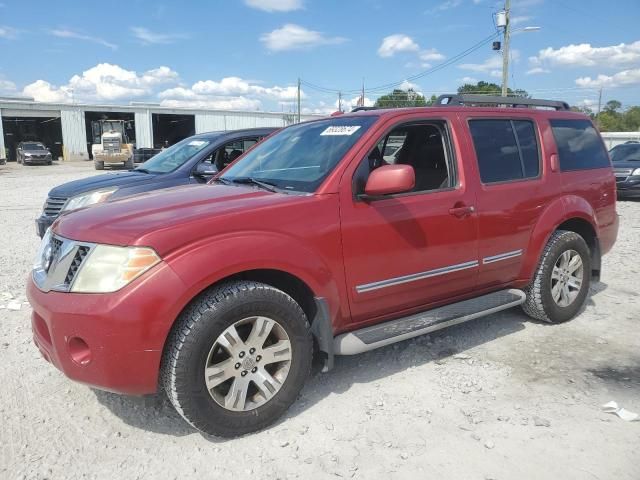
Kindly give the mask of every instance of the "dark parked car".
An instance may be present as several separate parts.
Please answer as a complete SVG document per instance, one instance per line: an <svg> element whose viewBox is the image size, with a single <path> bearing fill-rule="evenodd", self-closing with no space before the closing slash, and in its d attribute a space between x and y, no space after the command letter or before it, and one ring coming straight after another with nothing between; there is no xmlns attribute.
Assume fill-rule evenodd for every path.
<svg viewBox="0 0 640 480"><path fill-rule="evenodd" d="M138 148L134 150L134 154L133 158L135 163L142 163L150 159L160 152L162 151L162 149L148 148Z"/></svg>
<svg viewBox="0 0 640 480"><path fill-rule="evenodd" d="M635 142L631 141L616 146L609 151L616 177L617 191L619 198L636 196L640 196L640 142Z"/></svg>
<svg viewBox="0 0 640 480"><path fill-rule="evenodd" d="M42 164L52 165L52 155L48 148L43 143L35 141L30 141L18 143L16 150L16 161L25 165Z"/></svg>
<svg viewBox="0 0 640 480"><path fill-rule="evenodd" d="M149 160L132 170L104 174L66 183L52 189L49 193L41 215L36 221L37 234L41 237L61 212L72 210L108 200L154 190L192 183L205 183L215 174L263 138L274 132L277 128L257 128L225 132L213 132L192 136L162 151Z"/></svg>

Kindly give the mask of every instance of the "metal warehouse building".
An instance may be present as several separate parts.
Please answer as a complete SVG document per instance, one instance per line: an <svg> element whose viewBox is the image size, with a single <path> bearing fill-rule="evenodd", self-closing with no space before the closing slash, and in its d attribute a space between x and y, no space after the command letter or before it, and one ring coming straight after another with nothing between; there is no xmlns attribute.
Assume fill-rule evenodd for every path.
<svg viewBox="0 0 640 480"><path fill-rule="evenodd" d="M89 160L92 140L92 121L107 118L125 120L129 128L128 135L137 148L159 148L167 144L171 145L193 134L211 131L258 127L283 127L295 122L296 114L284 113L168 108L155 104L135 103L128 105L107 105L43 103L21 98L0 97L0 158L15 159L15 147L20 141L39 140L49 147L54 157L62 157L66 160ZM318 117L302 115L301 119L305 120Z"/></svg>

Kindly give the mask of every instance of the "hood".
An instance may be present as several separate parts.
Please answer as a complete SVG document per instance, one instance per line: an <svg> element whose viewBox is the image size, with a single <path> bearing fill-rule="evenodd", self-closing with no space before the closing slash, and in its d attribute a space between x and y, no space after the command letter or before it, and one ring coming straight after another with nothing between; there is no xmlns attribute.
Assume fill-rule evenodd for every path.
<svg viewBox="0 0 640 480"><path fill-rule="evenodd" d="M183 243L211 235L215 230L210 223L223 221L220 217L240 211L250 211L254 214L261 209L301 200L301 196L269 192L249 186L228 186L216 184L204 184L182 186L140 194L74 211L60 216L54 224L54 231L64 237L75 240L116 245L147 245L156 248L161 255ZM171 238L169 245L158 246L154 243L153 238Z"/></svg>
<svg viewBox="0 0 640 480"><path fill-rule="evenodd" d="M124 171L99 175L73 181L63 184L54 188L49 192L49 196L66 198L87 192L102 188L116 186L120 187L136 185L146 183L154 180L159 174L149 174L133 171Z"/></svg>
<svg viewBox="0 0 640 480"><path fill-rule="evenodd" d="M614 168L624 168L633 169L640 168L640 161L613 161L612 164Z"/></svg>

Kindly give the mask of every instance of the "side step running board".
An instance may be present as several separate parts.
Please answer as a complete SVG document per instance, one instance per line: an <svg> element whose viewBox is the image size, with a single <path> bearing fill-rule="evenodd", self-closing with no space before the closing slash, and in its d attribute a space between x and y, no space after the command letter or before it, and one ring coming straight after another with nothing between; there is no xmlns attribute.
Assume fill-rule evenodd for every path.
<svg viewBox="0 0 640 480"><path fill-rule="evenodd" d="M507 289L426 311L340 335L334 338L334 354L339 355L351 355L360 353L425 334L519 305L525 302L526 296L523 291L515 289Z"/></svg>

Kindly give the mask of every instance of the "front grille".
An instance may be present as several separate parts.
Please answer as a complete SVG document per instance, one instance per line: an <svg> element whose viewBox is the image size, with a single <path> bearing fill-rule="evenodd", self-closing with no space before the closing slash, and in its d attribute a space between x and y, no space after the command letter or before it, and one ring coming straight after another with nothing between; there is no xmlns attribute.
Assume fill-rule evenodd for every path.
<svg viewBox="0 0 640 480"><path fill-rule="evenodd" d="M64 284L70 286L74 279L85 257L86 257L90 250L89 246L80 246L77 251L66 275Z"/></svg>
<svg viewBox="0 0 640 480"><path fill-rule="evenodd" d="M51 249L51 257L44 258L40 259L40 263L33 269L33 279L40 290L47 292L52 290L56 291L68 292L84 262L90 253L94 245L90 243L82 243L75 241L52 235L49 241Z"/></svg>
<svg viewBox="0 0 640 480"><path fill-rule="evenodd" d="M107 138L103 139L103 149L105 152L112 153L120 152L120 140L116 138Z"/></svg>
<svg viewBox="0 0 640 480"><path fill-rule="evenodd" d="M51 258L56 259L59 254L60 250L62 246L63 242L57 238L53 237L51 239L50 245L51 243L52 251Z"/></svg>
<svg viewBox="0 0 640 480"><path fill-rule="evenodd" d="M51 216L55 217L58 216L67 199L66 197L48 197L44 206L44 214L47 216Z"/></svg>

